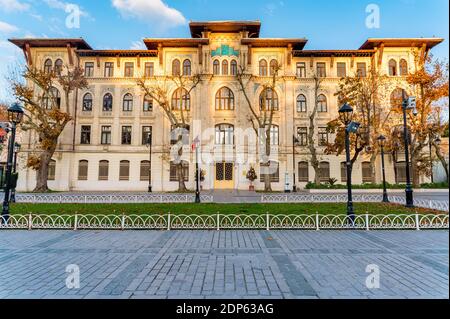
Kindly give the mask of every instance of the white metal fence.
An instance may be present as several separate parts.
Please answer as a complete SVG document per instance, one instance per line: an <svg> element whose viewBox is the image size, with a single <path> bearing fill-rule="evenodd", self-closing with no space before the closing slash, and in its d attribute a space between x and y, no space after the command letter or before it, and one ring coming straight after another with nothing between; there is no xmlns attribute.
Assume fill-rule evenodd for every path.
<svg viewBox="0 0 450 319"><path fill-rule="evenodd" d="M347 201L347 194L263 194L260 200L264 203L314 203L318 202L329 203L343 203ZM440 201L420 199L414 199L414 205L418 207L427 208L449 212L449 201ZM353 202L382 202L382 194L355 194L353 197ZM406 200L404 196L389 196L390 202L398 204L405 204Z"/></svg>
<svg viewBox="0 0 450 319"><path fill-rule="evenodd" d="M424 215L418 214L392 214L380 215L368 214L356 215L354 223L351 223L347 215L301 214L297 215L293 214L219 214L200 215L194 214L169 214L113 215L76 214L72 215L47 215L39 214L11 215L6 222L5 217L0 218L0 229L70 229L74 230L93 229L104 229L115 230L138 229L146 230L157 229L161 230L184 229L213 229L217 230L226 229L302 229L309 230L332 229L360 229L364 230L385 229L449 229L449 214L428 214Z"/></svg>
<svg viewBox="0 0 450 319"><path fill-rule="evenodd" d="M19 203L190 203L195 201L195 194L16 194L16 202ZM202 202L208 203L213 201L213 196L204 194L200 196Z"/></svg>

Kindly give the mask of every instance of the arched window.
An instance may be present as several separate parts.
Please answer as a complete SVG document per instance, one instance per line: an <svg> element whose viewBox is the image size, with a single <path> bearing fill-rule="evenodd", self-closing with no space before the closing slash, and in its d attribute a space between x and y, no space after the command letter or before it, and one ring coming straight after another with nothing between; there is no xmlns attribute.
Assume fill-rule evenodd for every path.
<svg viewBox="0 0 450 319"><path fill-rule="evenodd" d="M191 74L191 61L189 59L185 59L187 60L184 60L183 65L183 75L186 76L190 76Z"/></svg>
<svg viewBox="0 0 450 319"><path fill-rule="evenodd" d="M297 112L307 112L307 103L305 95L301 94L297 96Z"/></svg>
<svg viewBox="0 0 450 319"><path fill-rule="evenodd" d="M52 159L51 159L48 165L48 179L49 181L53 181L55 180L56 170L56 161Z"/></svg>
<svg viewBox="0 0 450 319"><path fill-rule="evenodd" d="M151 168L150 161L146 160L140 162L140 181L148 181L150 180L151 172Z"/></svg>
<svg viewBox="0 0 450 319"><path fill-rule="evenodd" d="M236 60L232 60L230 64L230 75L235 76L237 75L237 64Z"/></svg>
<svg viewBox="0 0 450 319"><path fill-rule="evenodd" d="M325 95L321 94L317 97L318 108L318 112L327 112L327 99Z"/></svg>
<svg viewBox="0 0 450 319"><path fill-rule="evenodd" d="M107 112L111 112L113 108L113 97L111 93L106 93L103 98L103 111Z"/></svg>
<svg viewBox="0 0 450 319"><path fill-rule="evenodd" d="M270 129L270 145L279 145L279 127L276 125L272 125Z"/></svg>
<svg viewBox="0 0 450 319"><path fill-rule="evenodd" d="M215 108L217 110L234 110L235 101L234 100L234 95L232 91L227 87L223 87L216 93Z"/></svg>
<svg viewBox="0 0 450 319"><path fill-rule="evenodd" d="M272 182L279 182L279 163L275 161L268 161L270 162L265 164L261 163L260 166L260 181L264 183L264 179L265 175L269 175L271 183Z"/></svg>
<svg viewBox="0 0 450 319"><path fill-rule="evenodd" d="M109 174L109 161L105 160L103 160L99 162L99 179L100 181L104 181L108 180Z"/></svg>
<svg viewBox="0 0 450 319"><path fill-rule="evenodd" d="M218 145L233 145L234 143L234 126L230 124L220 124L215 126L215 144Z"/></svg>
<svg viewBox="0 0 450 319"><path fill-rule="evenodd" d="M400 110L402 109L403 95L403 89L397 87L397 88L393 90L390 96L390 100L391 108L393 109Z"/></svg>
<svg viewBox="0 0 450 319"><path fill-rule="evenodd" d="M61 97L60 93L58 89L52 86L49 90L48 94L44 94L43 99L43 103L46 109L49 110L56 106L59 109L61 105Z"/></svg>
<svg viewBox="0 0 450 319"><path fill-rule="evenodd" d="M172 61L172 75L175 76L179 76L181 74L180 71L180 61L177 59L176 59Z"/></svg>
<svg viewBox="0 0 450 319"><path fill-rule="evenodd" d="M220 73L220 62L218 60L214 60L213 63L213 74L215 75L219 75Z"/></svg>
<svg viewBox="0 0 450 319"><path fill-rule="evenodd" d="M308 162L304 161L298 163L298 181L301 182L308 182L309 180Z"/></svg>
<svg viewBox="0 0 450 319"><path fill-rule="evenodd" d="M47 73L51 73L52 71L53 64L51 59L47 59L46 61L45 59L44 66L44 72Z"/></svg>
<svg viewBox="0 0 450 319"><path fill-rule="evenodd" d="M83 98L82 111L88 112L92 111L93 104L93 100L92 95L91 93L86 93Z"/></svg>
<svg viewBox="0 0 450 319"><path fill-rule="evenodd" d="M406 60L405 59L401 59L399 64L400 68L400 75L403 76L407 76L408 74L408 64Z"/></svg>
<svg viewBox="0 0 450 319"><path fill-rule="evenodd" d="M123 99L123 111L126 112L131 112L133 108L133 97L130 93L126 93Z"/></svg>
<svg viewBox="0 0 450 319"><path fill-rule="evenodd" d="M228 75L228 62L227 60L223 60L222 63L222 75Z"/></svg>
<svg viewBox="0 0 450 319"><path fill-rule="evenodd" d="M397 76L397 63L394 59L390 59L388 64L389 68L389 75L392 76Z"/></svg>
<svg viewBox="0 0 450 319"><path fill-rule="evenodd" d="M373 182L372 167L370 162L362 162L362 182L365 183L371 183Z"/></svg>
<svg viewBox="0 0 450 319"><path fill-rule="evenodd" d="M54 69L56 74L59 75L61 74L63 66L63 61L61 59L57 59L55 62L55 64Z"/></svg>
<svg viewBox="0 0 450 319"><path fill-rule="evenodd" d="M79 180L83 181L88 180L88 161L86 160L81 160L79 161L78 172L78 180Z"/></svg>
<svg viewBox="0 0 450 319"><path fill-rule="evenodd" d="M129 179L130 166L130 162L127 160L122 160L121 162L120 160L119 178L120 181L128 181Z"/></svg>
<svg viewBox="0 0 450 319"><path fill-rule="evenodd" d="M146 94L144 97L143 102L143 111L145 112L149 112L153 110L153 100L150 96Z"/></svg>
<svg viewBox="0 0 450 319"><path fill-rule="evenodd" d="M267 76L267 61L263 59L259 61L259 75L262 76Z"/></svg>
<svg viewBox="0 0 450 319"><path fill-rule="evenodd" d="M190 110L190 96L187 90L183 88L179 88L173 93L172 98L172 110L179 110L181 109L186 110Z"/></svg>
<svg viewBox="0 0 450 319"><path fill-rule="evenodd" d="M260 96L260 109L263 110L269 110L273 109L274 110L278 110L278 98L277 93L270 88L265 88L262 92Z"/></svg>
<svg viewBox="0 0 450 319"><path fill-rule="evenodd" d="M274 59L273 58L270 62L270 74L271 76L275 74L277 71L278 73L278 61Z"/></svg>
<svg viewBox="0 0 450 319"><path fill-rule="evenodd" d="M330 178L330 166L329 162L323 161L319 163L319 178L320 182L328 182Z"/></svg>

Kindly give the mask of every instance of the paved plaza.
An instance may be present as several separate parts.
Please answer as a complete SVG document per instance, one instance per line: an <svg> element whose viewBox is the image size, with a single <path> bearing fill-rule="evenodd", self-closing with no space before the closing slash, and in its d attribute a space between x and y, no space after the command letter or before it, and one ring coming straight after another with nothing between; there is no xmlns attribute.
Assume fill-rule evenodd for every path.
<svg viewBox="0 0 450 319"><path fill-rule="evenodd" d="M191 299L214 298L449 298L449 293L449 231L244 231L10 231L0 231L0 298L187 298ZM66 272L67 265L76 265L79 269L80 287L70 290L66 285L67 278L74 275L73 266ZM375 274L366 271L367 265L373 271L375 265L379 270L379 288L369 288L366 284L367 277Z"/></svg>

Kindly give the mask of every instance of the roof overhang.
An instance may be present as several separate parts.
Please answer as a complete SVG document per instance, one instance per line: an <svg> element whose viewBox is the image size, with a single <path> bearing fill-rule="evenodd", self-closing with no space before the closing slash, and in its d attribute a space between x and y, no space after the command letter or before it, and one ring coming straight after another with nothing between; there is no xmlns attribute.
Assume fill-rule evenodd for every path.
<svg viewBox="0 0 450 319"><path fill-rule="evenodd" d="M77 56L86 57L118 57L116 56L123 57L134 57L138 56L143 57L158 57L158 50L76 50Z"/></svg>
<svg viewBox="0 0 450 319"><path fill-rule="evenodd" d="M310 56L319 57L332 57L330 56L337 57L368 57L372 56L375 52L375 50L303 50L299 51L294 51L293 54L294 57L312 57Z"/></svg>
<svg viewBox="0 0 450 319"><path fill-rule="evenodd" d="M249 37L252 38L258 38L260 33L261 22L256 20L254 21L219 21L197 22L190 22L189 25L192 38L202 38L202 32L207 31L221 33L237 33L243 31L248 31Z"/></svg>
<svg viewBox="0 0 450 319"><path fill-rule="evenodd" d="M444 41L444 39L440 38L369 38L359 49L373 49L383 44L385 48L386 47L421 47L424 45L429 49L430 49Z"/></svg>
<svg viewBox="0 0 450 319"><path fill-rule="evenodd" d="M158 38L148 39L148 38L143 40L145 44L149 50L156 50L159 46L164 47L197 47L200 45L205 45L209 44L209 39L205 38L192 39L188 38Z"/></svg>
<svg viewBox="0 0 450 319"><path fill-rule="evenodd" d="M302 50L307 43L307 39L301 38L294 39L276 38L259 38L255 39L251 38L245 38L241 40L241 44L248 45L252 45L252 47L287 47L291 45L294 50Z"/></svg>
<svg viewBox="0 0 450 319"><path fill-rule="evenodd" d="M14 38L8 40L17 46L22 49L28 44L31 47L43 47L47 48L56 47L65 47L69 44L70 46L78 49L82 49L91 50L91 46L82 38L62 38L58 39L38 38L27 38L21 39Z"/></svg>

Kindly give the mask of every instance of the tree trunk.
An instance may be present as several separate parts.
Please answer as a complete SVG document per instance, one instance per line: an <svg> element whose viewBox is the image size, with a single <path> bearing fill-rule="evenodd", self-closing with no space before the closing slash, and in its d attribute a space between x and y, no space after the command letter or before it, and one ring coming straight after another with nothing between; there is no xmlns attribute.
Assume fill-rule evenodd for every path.
<svg viewBox="0 0 450 319"><path fill-rule="evenodd" d="M45 151L41 153L39 160L40 160L40 164L39 168L36 172L36 184L35 188L32 192L47 192L49 191L48 184L48 167L51 159L54 152L49 151Z"/></svg>
<svg viewBox="0 0 450 319"><path fill-rule="evenodd" d="M316 149L314 143L314 119L310 117L310 123L308 135L308 147L311 154L311 158L310 161L311 165L313 168L315 173L314 180L314 184L320 184L319 165L319 161L318 161Z"/></svg>
<svg viewBox="0 0 450 319"><path fill-rule="evenodd" d="M187 191L187 189L185 184L183 170L183 165L181 160L176 166L177 170L178 184L178 190L179 192L183 192Z"/></svg>

